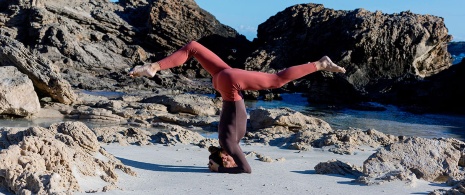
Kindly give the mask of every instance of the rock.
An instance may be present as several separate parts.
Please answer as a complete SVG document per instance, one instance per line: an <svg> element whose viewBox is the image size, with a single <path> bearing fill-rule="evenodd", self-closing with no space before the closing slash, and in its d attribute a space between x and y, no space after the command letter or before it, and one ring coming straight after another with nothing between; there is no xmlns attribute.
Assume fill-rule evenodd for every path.
<svg viewBox="0 0 465 195"><path fill-rule="evenodd" d="M347 175L351 175L355 177L358 177L363 175L362 171L362 167L357 167L359 166L352 165L349 163L345 163L339 160L333 159L326 162L321 162L317 164L314 168L317 174L332 174Z"/></svg>
<svg viewBox="0 0 465 195"><path fill-rule="evenodd" d="M305 143L309 143L313 146L320 148L326 146L335 146L334 148L330 148L329 151L340 154L354 154L354 150L364 150L360 148L366 146L374 148L384 147L399 141L399 137L393 135L389 135L385 134L373 129L371 129L364 131L360 129L353 129L351 128L347 130L338 130L327 133L320 137L316 139L305 139L306 136L303 136L299 134L296 136L296 140Z"/></svg>
<svg viewBox="0 0 465 195"><path fill-rule="evenodd" d="M326 122L320 119L308 116L306 116L299 112L297 112L287 108L271 109L260 108L255 109L250 111L250 123L253 130L257 130L273 126L284 126L288 128L293 131L301 131L305 129L320 131L330 131L331 129L330 125Z"/></svg>
<svg viewBox="0 0 465 195"><path fill-rule="evenodd" d="M8 37L0 35L0 60L1 58L0 65L13 65L18 68L21 72L27 75L32 81L34 87L42 93L44 93L58 101L65 104L71 104L76 103L77 98L68 82L62 78L56 67L46 58L30 51L21 43Z"/></svg>
<svg viewBox="0 0 465 195"><path fill-rule="evenodd" d="M117 142L121 145L137 144L138 145L150 145L151 143L151 138L150 138L152 134L148 131L136 128L127 128L115 126L111 127L109 127L93 128L92 130L96 135L99 141L105 143L113 143Z"/></svg>
<svg viewBox="0 0 465 195"><path fill-rule="evenodd" d="M136 173L124 165L112 155L108 153L100 147L96 137L90 129L82 123L75 122L68 123L54 124L49 128L34 127L22 132L21 136L17 130L16 139L20 140L19 142L11 145L7 148L0 151L0 184L17 194L69 194L75 192L82 192L83 188L79 184L86 178L93 177L101 180L108 185L115 185L118 179L117 168L128 174L135 176ZM18 141L10 139L9 143ZM2 133L0 140L2 140L4 133ZM96 185L91 187L95 189Z"/></svg>
<svg viewBox="0 0 465 195"><path fill-rule="evenodd" d="M93 152L98 151L99 147L100 149L100 144L99 144L96 136L92 130L87 127L84 123L80 122L66 122L62 123L56 123L51 125L49 129L56 129L57 132L60 133L71 136L73 139L73 141L78 143L81 148L89 150Z"/></svg>
<svg viewBox="0 0 465 195"><path fill-rule="evenodd" d="M1 80L0 85L0 115L15 115L24 117L34 115L40 111L40 105L39 100L34 88L32 81L25 75L18 71L15 67L11 66L7 66L3 67L0 66L0 76Z"/></svg>
<svg viewBox="0 0 465 195"><path fill-rule="evenodd" d="M180 126L162 123L159 123L155 126L163 127L169 131L167 131L159 132L152 136L152 140L156 143L167 145L186 144L190 144L199 145L201 141L205 139L204 137L199 134L199 133L188 130Z"/></svg>
<svg viewBox="0 0 465 195"><path fill-rule="evenodd" d="M319 4L301 4L289 7L273 16L263 23L259 25L255 42L259 44L257 49L250 55L246 62L246 69L270 72L283 69L289 66L319 60L323 55L328 55L336 63L348 69L344 75L336 74L330 74L323 72L309 75L305 81L296 85L304 90L312 101L348 102L359 101L357 95L367 96L371 98L387 95L391 86L408 75L414 75L422 78L433 75L447 68L451 65L450 55L445 46L452 38L448 33L443 18L430 15L422 15L406 12L391 14L386 14L379 12L370 12L364 9L358 9L349 11L328 9Z"/></svg>
<svg viewBox="0 0 465 195"><path fill-rule="evenodd" d="M449 139L436 139L414 138L408 138L405 141L391 144L385 148L382 148L371 156L364 162L363 169L363 173L370 178L377 178L383 180L383 178L391 180L396 178L402 180L410 179L406 175L413 173L416 178L432 182L445 182L450 179L458 178L462 178L464 174L462 170L458 167L459 161L462 155L459 146L463 147L464 143L457 140Z"/></svg>
<svg viewBox="0 0 465 195"><path fill-rule="evenodd" d="M182 112L202 116L218 115L220 109L218 101L208 97L199 95L187 94L181 94L177 95L166 95L156 96L142 100L141 102L146 103L154 103L166 105L171 113L178 113Z"/></svg>
<svg viewBox="0 0 465 195"><path fill-rule="evenodd" d="M164 47L168 47L168 50L173 51L177 49L192 40L197 40L203 37L207 37L210 35L215 35L227 38L231 37L232 38L238 36L238 33L230 27L222 24L212 15L199 7L194 0L187 0L183 1L153 1L151 5L149 24L150 31L149 37L153 43Z"/></svg>
<svg viewBox="0 0 465 195"><path fill-rule="evenodd" d="M451 112L459 114L465 114L465 103L463 100L465 97L465 86L458 83L465 83L465 60L462 60L462 62L454 65L439 73L424 79L420 82L402 82L397 84L393 90L397 92L397 96L391 97L390 101L394 101L411 111L416 112L419 110L423 110L423 112Z"/></svg>

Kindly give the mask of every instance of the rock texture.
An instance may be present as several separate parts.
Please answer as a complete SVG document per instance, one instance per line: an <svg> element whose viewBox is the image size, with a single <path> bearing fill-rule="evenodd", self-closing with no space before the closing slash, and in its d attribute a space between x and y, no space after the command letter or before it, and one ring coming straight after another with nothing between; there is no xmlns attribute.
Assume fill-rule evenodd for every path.
<svg viewBox="0 0 465 195"><path fill-rule="evenodd" d="M118 179L117 168L128 174L135 176L135 172L121 163L118 159L101 148L94 133L84 124L79 122L67 122L63 123L54 124L48 128L38 127L32 127L25 130L11 129L7 131L1 131L0 138L3 142L0 146L9 146L0 150L0 184L17 194L68 194L73 192L86 191L104 191L108 189L116 188L116 183ZM81 189L80 182L93 177L101 180L106 185L99 189Z"/></svg>
<svg viewBox="0 0 465 195"><path fill-rule="evenodd" d="M35 91L31 80L25 75L18 71L15 67L11 66L1 67L0 68L0 115L6 115L29 116L38 113L40 109L40 105L38 97Z"/></svg>
<svg viewBox="0 0 465 195"><path fill-rule="evenodd" d="M32 81L40 93L43 93L64 104L71 104L76 103L77 98L68 82L62 78L56 66L47 59L36 53L32 52L21 43L8 37L0 35L0 66L15 66L23 73L27 75Z"/></svg>
<svg viewBox="0 0 465 195"><path fill-rule="evenodd" d="M464 173L459 166L464 166L460 162L463 157L462 149L465 147L464 143L453 139L436 139L414 138L409 138L402 142L392 144L385 148L382 148L377 152L371 156L364 162L363 169L363 173L369 178L377 178L383 180L392 180L396 179L413 181L412 177L432 182L445 182L451 180L460 180L464 178Z"/></svg>
<svg viewBox="0 0 465 195"><path fill-rule="evenodd" d="M322 95L327 99L331 97L347 97L346 101L352 101L353 95L348 97L342 95L354 93L350 89L355 89L358 94L366 94L372 98L384 93L388 93L390 88L395 81L409 75L415 75L419 77L425 77L433 75L447 68L451 65L450 55L447 51L446 45L452 38L447 32L443 18L429 15L420 15L409 12L403 12L396 14L384 14L380 12L372 12L362 9L347 11L328 9L318 4L302 4L287 8L273 16L259 26L256 42L260 44L258 49L247 59L246 68L255 70L282 69L292 65L318 60L322 55L328 55L338 64L343 66L348 70L343 79L337 79L336 82L320 83L321 79L309 78L310 82L304 85L312 100L321 100L322 91L332 91ZM323 74L327 78L332 78L332 74ZM350 83L349 88L344 83Z"/></svg>
<svg viewBox="0 0 465 195"><path fill-rule="evenodd" d="M356 103L366 99L394 103L400 103L403 90L395 88L405 83L421 83L422 79L434 75L450 66L450 56L445 46L451 39L441 17L422 15L407 12L388 14L360 9L349 11L332 10L316 4L301 4L290 7L271 17L258 27L258 37L251 43L233 29L218 22L215 17L199 7L194 0L178 1L122 0L117 3L101 0L94 1L86 0L37 0L32 1L2 1L0 8L0 21L3 53L5 57L0 65L13 65L29 76L38 90L39 97L49 96L62 103L75 104L77 97L68 89L105 90L119 90L130 91L143 89L156 91L159 87L176 89L184 92L215 93L209 80L210 75L194 60L190 60L180 67L161 72L151 79L127 77L127 70L134 65L161 59L191 40L197 40L212 50L233 67L272 72L294 65L317 60L324 55L328 55L336 62L349 70L346 74L315 73L284 87L285 91L303 91L312 102L340 103ZM273 93L283 93L277 89L263 93L253 92L244 93L246 98L274 97ZM426 91L426 96L434 96L435 91ZM410 100L410 105L416 100Z"/></svg>

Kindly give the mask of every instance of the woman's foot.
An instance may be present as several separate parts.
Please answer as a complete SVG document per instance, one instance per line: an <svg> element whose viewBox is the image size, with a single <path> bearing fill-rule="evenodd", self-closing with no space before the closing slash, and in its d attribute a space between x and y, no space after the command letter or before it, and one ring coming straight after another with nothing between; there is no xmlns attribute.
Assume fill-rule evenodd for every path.
<svg viewBox="0 0 465 195"><path fill-rule="evenodd" d="M315 62L317 70L323 70L333 72L339 72L344 73L346 72L345 68L339 66L332 62L330 58L327 56L323 56L321 59L316 62Z"/></svg>
<svg viewBox="0 0 465 195"><path fill-rule="evenodd" d="M156 72L160 70L160 67L158 63L156 62L154 63L149 63L142 65L136 66L129 71L129 76L134 77L138 77L145 76L150 78L155 76Z"/></svg>

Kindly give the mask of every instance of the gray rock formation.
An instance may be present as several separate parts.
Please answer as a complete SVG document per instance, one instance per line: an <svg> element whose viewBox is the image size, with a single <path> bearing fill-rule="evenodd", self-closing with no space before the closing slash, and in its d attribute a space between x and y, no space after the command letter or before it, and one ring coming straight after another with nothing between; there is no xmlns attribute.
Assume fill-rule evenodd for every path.
<svg viewBox="0 0 465 195"><path fill-rule="evenodd" d="M189 113L195 115L206 116L213 115L217 115L219 114L221 102L217 100L205 96L201 96L190 94L181 94L177 95L164 95L156 96L142 100L143 103L153 103L162 104L168 107L170 113Z"/></svg>
<svg viewBox="0 0 465 195"><path fill-rule="evenodd" d="M40 105L38 97L35 91L31 80L24 74L20 72L13 66L0 67L0 76L1 80L0 85L0 115L6 115L29 116L38 113L40 109Z"/></svg>
<svg viewBox="0 0 465 195"><path fill-rule="evenodd" d="M37 88L38 92L43 93L64 104L71 104L76 103L77 98L68 82L62 78L56 66L46 58L43 57L37 53L32 52L21 43L8 37L0 35L0 66L16 66L20 71L28 76L34 84L34 87Z"/></svg>
<svg viewBox="0 0 465 195"><path fill-rule="evenodd" d="M340 98L344 94L352 93L350 89L355 89L359 95L367 95L372 98L385 93L389 93L389 89L395 81L409 75L415 75L419 77L425 77L433 75L445 69L451 65L451 59L446 47L451 38L447 33L443 18L429 15L420 15L409 12L403 12L396 14L386 14L359 9L351 11L341 11L324 8L323 5L311 4L302 4L287 8L273 16L259 26L256 41L260 47L249 57L245 66L249 69L270 71L269 69L282 69L292 65L318 60L321 56L326 55L332 58L334 62L345 67L348 71L344 76L329 74L323 74L327 81L323 83L315 78L310 78L308 83L302 85L313 101L320 101L333 97ZM352 95L340 101L349 101L357 96Z"/></svg>
<svg viewBox="0 0 465 195"><path fill-rule="evenodd" d="M250 111L250 123L253 130L258 130L274 126L282 126L287 128L291 131L299 131L307 129L317 131L329 132L331 129L330 125L326 122L320 119L313 117L304 115L301 113L287 108L269 109L262 108L258 108Z"/></svg>

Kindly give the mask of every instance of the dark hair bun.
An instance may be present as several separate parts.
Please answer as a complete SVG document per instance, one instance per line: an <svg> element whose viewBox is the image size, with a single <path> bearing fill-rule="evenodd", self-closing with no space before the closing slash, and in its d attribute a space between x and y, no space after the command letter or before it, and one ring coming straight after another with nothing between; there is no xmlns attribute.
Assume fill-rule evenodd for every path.
<svg viewBox="0 0 465 195"><path fill-rule="evenodd" d="M221 149L221 148L214 146L210 146L208 149L209 152L213 154L214 153L216 153L220 151Z"/></svg>
<svg viewBox="0 0 465 195"><path fill-rule="evenodd" d="M223 163L221 158L220 156L221 148L219 147L214 146L210 146L208 149L208 150L211 154L209 156L209 161L210 159L212 160L216 163L221 167L223 167Z"/></svg>

